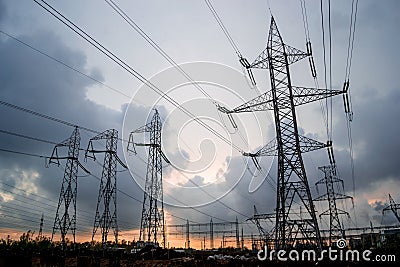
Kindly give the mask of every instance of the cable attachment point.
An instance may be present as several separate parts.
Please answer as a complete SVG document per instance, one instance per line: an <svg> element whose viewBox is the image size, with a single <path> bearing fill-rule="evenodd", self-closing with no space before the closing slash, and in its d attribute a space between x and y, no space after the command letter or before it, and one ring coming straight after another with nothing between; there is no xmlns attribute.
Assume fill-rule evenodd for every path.
<svg viewBox="0 0 400 267"><path fill-rule="evenodd" d="M306 44L307 51L309 62L311 73L313 78L316 78L317 76L317 74L314 61L312 54L312 49L311 42L309 41L307 41Z"/></svg>
<svg viewBox="0 0 400 267"><path fill-rule="evenodd" d="M240 65L241 64L247 71L247 73L251 82L251 83L254 87L256 84L256 82L251 69L251 66L247 59L242 57L241 55L239 58Z"/></svg>
<svg viewBox="0 0 400 267"><path fill-rule="evenodd" d="M228 114L232 112L231 111L227 109L227 108L223 106L217 105L217 108L220 112Z"/></svg>
<svg viewBox="0 0 400 267"><path fill-rule="evenodd" d="M257 159L258 155L253 153L243 152L242 155L244 156L251 157L252 160L256 168L260 171L261 171L261 167Z"/></svg>
<svg viewBox="0 0 400 267"><path fill-rule="evenodd" d="M327 142L327 147L329 160L331 165L334 166L336 164L334 156L333 151L332 141L330 140L328 141Z"/></svg>
<svg viewBox="0 0 400 267"><path fill-rule="evenodd" d="M349 97L349 92L348 94L349 88L349 80L348 80L344 82L343 89L343 96L344 106L344 110L347 116L349 121L351 122L353 119L353 111L352 113Z"/></svg>

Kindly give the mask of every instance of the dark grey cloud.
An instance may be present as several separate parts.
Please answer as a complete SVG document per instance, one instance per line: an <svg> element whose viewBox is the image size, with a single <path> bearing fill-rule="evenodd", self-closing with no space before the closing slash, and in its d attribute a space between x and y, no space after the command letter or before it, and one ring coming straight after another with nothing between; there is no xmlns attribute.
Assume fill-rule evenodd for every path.
<svg viewBox="0 0 400 267"><path fill-rule="evenodd" d="M6 10L5 0L0 0L0 24L3 21L7 13Z"/></svg>
<svg viewBox="0 0 400 267"><path fill-rule="evenodd" d="M0 66L0 82L2 86L0 92L0 98L5 101L86 127L100 131L112 128L117 129L121 135L123 112L109 109L99 105L87 99L86 94L88 86L94 85L92 81L46 58L10 39L6 39L0 43L0 56L3 62ZM63 174L63 170L53 165L49 168L45 168L44 160L1 152L1 170L2 181L12 186L20 187L25 185L37 188L26 189L43 195L50 199L57 201ZM61 142L70 136L73 128L33 116L26 113L1 106L2 115L0 119L2 130L6 130L57 142ZM86 56L81 52L72 50L64 45L56 35L48 32L42 32L28 36L19 36L19 38L34 44L52 56L75 68L95 75L97 79L103 80L100 70L86 70ZM8 149L30 153L50 156L53 145L19 138L3 134L0 137L0 148ZM78 191L78 209L94 214L96 205L99 181L90 176L79 178ZM141 204L119 193L118 207L120 214L121 222L120 229L137 226ZM139 187L131 180L129 171L118 173L118 187L123 188L125 192L141 200L143 195ZM96 176L101 177L101 168L89 160L85 164ZM81 147L86 148L88 140L95 135L81 130ZM81 221L78 214L78 225L91 226L90 214L80 213L84 217ZM50 225L54 219L54 207L52 211L46 209L46 220ZM2 184L1 188L22 194L26 193ZM139 117L145 118L144 110L138 110ZM80 161L84 164L84 153L80 151ZM123 159L121 142L119 145L119 155ZM94 144L99 147L105 146L101 141ZM99 155L98 160L102 164L103 157ZM31 175L39 175L35 180ZM39 198L28 194L30 198ZM80 175L84 176L84 172L80 171ZM50 203L53 207L56 202ZM66 162L61 162L62 167ZM16 200L12 202L18 204Z"/></svg>
<svg viewBox="0 0 400 267"><path fill-rule="evenodd" d="M399 126L396 122L400 111L398 103L400 99L400 94L398 89L394 88L383 94L376 94L370 89L367 97L359 96L357 100L353 101L354 105L355 118L352 124L352 133L355 156L355 169L357 190L362 191L376 185L376 181L383 182L391 179L399 181L400 177L400 173L397 162L398 149L400 148L400 144L397 140L397 136L400 130ZM340 149L336 151L336 157L343 172L343 175L347 182L351 180L351 171L349 168L349 153ZM340 135L336 136L337 145L343 147L348 147L347 131L345 127L344 123L339 123L334 127ZM351 187L351 182L346 184Z"/></svg>

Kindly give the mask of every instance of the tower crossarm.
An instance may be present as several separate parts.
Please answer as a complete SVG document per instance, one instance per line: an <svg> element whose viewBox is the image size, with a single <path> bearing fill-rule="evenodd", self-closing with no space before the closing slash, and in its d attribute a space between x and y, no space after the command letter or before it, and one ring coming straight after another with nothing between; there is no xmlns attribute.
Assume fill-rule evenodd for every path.
<svg viewBox="0 0 400 267"><path fill-rule="evenodd" d="M352 197L351 196L343 195L345 194L336 193L335 191L335 198L336 200L341 199L352 199ZM314 201L325 201L329 200L328 195L329 194L324 194L320 196L319 196L316 198L314 198Z"/></svg>
<svg viewBox="0 0 400 267"><path fill-rule="evenodd" d="M285 44L285 50L287 55L288 63L289 64L295 63L296 62L308 56L310 56L311 55L307 53L291 46ZM269 69L268 56L268 48L267 46L260 54L248 68Z"/></svg>
<svg viewBox="0 0 400 267"><path fill-rule="evenodd" d="M348 212L340 209L337 209L337 214L340 215L345 215L349 217L351 215ZM320 217L323 216L330 216L331 214L329 210L326 210L319 215Z"/></svg>
<svg viewBox="0 0 400 267"><path fill-rule="evenodd" d="M291 87L293 94L293 101L295 106L299 106L305 104L313 102L341 94L346 93L346 91L339 90L323 89L303 87L293 86ZM274 110L273 101L272 91L270 90L263 94L254 98L243 104L231 110L224 107L220 107L219 110L224 113L230 114L231 113L237 113L248 112L261 111ZM283 99L287 98L287 95L283 95L277 96L278 101L281 97ZM285 104L283 104L282 108L289 108L289 106L285 106ZM287 105L290 103L286 103Z"/></svg>
<svg viewBox="0 0 400 267"><path fill-rule="evenodd" d="M268 220L272 222L272 219L274 219L276 215L275 213L268 213L264 214L255 214L250 218L247 220Z"/></svg>
<svg viewBox="0 0 400 267"><path fill-rule="evenodd" d="M263 147L261 149L254 153L245 152L244 151L243 156L255 157L266 156L276 156L277 154L277 149L276 138L274 138Z"/></svg>
<svg viewBox="0 0 400 267"><path fill-rule="evenodd" d="M294 86L292 87L293 93L293 97L295 106L299 106L305 104L313 102L327 98L345 93L347 92L340 90L321 89L315 88L300 87Z"/></svg>
<svg viewBox="0 0 400 267"><path fill-rule="evenodd" d="M273 110L272 90L267 92L259 96L254 98L247 102L237 107L232 110L228 110L228 109L224 107L220 107L219 110L220 111L227 114L234 113L250 112L257 111Z"/></svg>
<svg viewBox="0 0 400 267"><path fill-rule="evenodd" d="M304 153L320 149L327 147L328 145L327 143L323 143L307 137L305 136L299 135L300 147L301 154L302 153Z"/></svg>
<svg viewBox="0 0 400 267"><path fill-rule="evenodd" d="M145 125L131 132L131 134L138 133L151 132L152 129L152 125L150 121L149 123L148 123Z"/></svg>
<svg viewBox="0 0 400 267"><path fill-rule="evenodd" d="M277 143L276 138L274 138L263 147L256 152L254 153L249 152L245 152L244 151L243 156L253 157L270 156L277 156L278 151L277 150ZM304 153L324 148L329 146L329 144L320 142L304 136L299 135L300 145L300 149L301 153Z"/></svg>

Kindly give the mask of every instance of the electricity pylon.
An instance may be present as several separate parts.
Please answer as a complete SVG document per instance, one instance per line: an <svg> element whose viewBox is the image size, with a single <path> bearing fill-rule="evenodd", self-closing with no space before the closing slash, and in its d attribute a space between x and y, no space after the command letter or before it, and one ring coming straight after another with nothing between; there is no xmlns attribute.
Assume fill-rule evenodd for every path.
<svg viewBox="0 0 400 267"><path fill-rule="evenodd" d="M400 217L397 211L400 210L400 204L395 203L395 202L390 194L389 195L389 205L383 209L382 214L383 216L385 212L390 210L390 212L391 210L400 224Z"/></svg>
<svg viewBox="0 0 400 267"><path fill-rule="evenodd" d="M341 209L337 208L336 200L343 199L349 199L353 200L353 198L349 196L336 192L334 185L337 184L341 184L342 189L344 189L344 184L342 179L338 178L338 176L335 163L330 165L324 166L317 168L323 172L324 177L316 183L316 187L321 184L325 184L326 188L326 193L314 199L314 201L328 201L328 210L323 212L318 216L329 216L329 245L333 244L332 242L340 238L344 238L345 234L339 215L347 215L349 218L349 213Z"/></svg>
<svg viewBox="0 0 400 267"><path fill-rule="evenodd" d="M40 226L39 229L38 238L41 239L43 235L43 227L44 219L44 215L43 212L41 218L40 222Z"/></svg>
<svg viewBox="0 0 400 267"><path fill-rule="evenodd" d="M326 147L327 145L303 136L299 135L296 116L296 107L308 103L344 93L343 91L292 86L289 66L297 61L312 55L285 44L279 32L275 21L272 16L266 49L259 55L253 63L248 65L247 68L269 69L271 90L231 110L220 106L220 111L230 114L235 113L273 110L275 119L276 140L271 142L258 152L253 154L247 152L247 156L278 156L278 167L275 230L274 245L276 249L285 249L295 245L298 232L302 235L301 240L315 245L321 250L321 238L315 210L302 157L303 153ZM299 204L305 211L304 218L294 219L291 213L291 207L296 197L300 200Z"/></svg>
<svg viewBox="0 0 400 267"><path fill-rule="evenodd" d="M122 167L127 168L125 164L121 161L117 155L117 151L118 131L114 129L109 129L90 139L85 154L85 158L89 157L96 161L95 153L105 153L100 184L97 204L94 225L92 235L92 243L99 227L101 228L102 240L102 246L106 246L108 234L111 228L113 231L116 245L118 241L117 206L116 196L117 198L117 161ZM95 150L93 147L93 142L98 140L105 140L106 142L105 150ZM92 156L88 154L92 152Z"/></svg>
<svg viewBox="0 0 400 267"><path fill-rule="evenodd" d="M144 241L152 244L158 247L159 236L162 238L162 245L165 249L166 243L165 220L164 216L163 193L162 170L162 158L168 163L170 163L161 149L161 137L162 123L158 111L156 110L150 122L138 129L130 133L127 150L135 152L134 146L149 146L147 171L145 185L144 195L141 219L141 223L139 241ZM136 133L149 133L150 139L150 143L134 143L133 138Z"/></svg>
<svg viewBox="0 0 400 267"><path fill-rule="evenodd" d="M57 230L60 230L61 234L61 241L63 251L66 247L66 237L69 231L72 233L74 245L75 243L76 219L76 207L77 185L78 165L86 172L88 171L80 164L78 159L80 146L80 137L78 127L75 127L71 137L56 145L49 160L49 164L54 163L60 166L60 159L67 159L64 172L55 219L52 234L52 241ZM68 155L60 157L58 154L58 149L62 147L68 147Z"/></svg>

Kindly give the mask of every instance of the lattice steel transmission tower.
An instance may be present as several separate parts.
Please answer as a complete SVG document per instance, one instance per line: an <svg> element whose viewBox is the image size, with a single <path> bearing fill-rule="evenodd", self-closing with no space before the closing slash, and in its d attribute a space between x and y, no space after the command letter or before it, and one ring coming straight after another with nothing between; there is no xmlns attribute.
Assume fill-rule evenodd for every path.
<svg viewBox="0 0 400 267"><path fill-rule="evenodd" d="M275 21L272 16L267 46L252 64L245 65L248 69L255 68L269 70L271 90L231 110L221 106L219 110L228 114L234 113L273 110L275 119L276 138L255 154L247 153L246 155L254 157L259 156L278 156L277 190L274 246L276 250L289 248L295 244L297 239L301 239L307 243L314 244L321 250L321 238L316 214L302 157L303 153L326 147L327 145L303 136L299 135L296 116L296 107L308 103L343 93L343 91L292 86L289 66L298 61L311 55L311 51L304 52L285 44L279 32ZM291 212L293 201L300 200L299 205L304 211L303 218L295 218Z"/></svg>
<svg viewBox="0 0 400 267"><path fill-rule="evenodd" d="M163 199L162 160L163 159L168 163L170 163L161 149L161 139L162 123L158 111L156 110L150 122L138 129L130 133L130 135L127 149L131 151L135 151L134 146L149 146L147 171L145 185L141 222L139 241L150 242L158 247L160 236L162 240L162 245L165 249L166 243L166 234ZM138 133L149 133L150 139L150 143L133 143L133 136Z"/></svg>
<svg viewBox="0 0 400 267"><path fill-rule="evenodd" d="M55 219L52 234L52 241L57 230L60 230L62 247L64 250L66 247L66 237L69 231L72 235L74 244L75 244L76 218L76 208L77 186L78 167L80 166L86 171L80 163L78 159L80 146L80 136L78 127L76 127L70 137L64 141L56 145L49 160L49 164L54 163L60 166L60 159L67 159L64 172ZM62 147L68 147L68 155L60 157L58 154L58 149Z"/></svg>
<svg viewBox="0 0 400 267"><path fill-rule="evenodd" d="M400 217L397 211L400 210L400 204L395 203L395 202L390 194L389 195L389 205L382 210L382 214L383 216L385 212L390 210L390 212L391 210L400 224Z"/></svg>
<svg viewBox="0 0 400 267"><path fill-rule="evenodd" d="M43 212L41 217L39 231L38 235L39 239L41 239L43 235L43 227L44 219L44 215Z"/></svg>
<svg viewBox="0 0 400 267"><path fill-rule="evenodd" d="M95 153L105 153L100 184L97 204L94 225L92 235L92 243L99 227L101 228L102 240L102 245L106 246L108 234L111 228L114 234L114 239L116 245L118 241L117 206L117 161L122 167L127 168L125 164L121 161L117 155L117 151L118 131L114 129L109 129L90 139L85 154L85 158L89 157L96 160ZM93 147L93 141L97 141L100 140L105 140L105 150L95 150ZM92 156L88 154L92 152Z"/></svg>
<svg viewBox="0 0 400 267"><path fill-rule="evenodd" d="M328 210L323 212L318 216L329 216L329 245L333 245L333 241L337 241L337 239L346 237L339 215L347 215L349 218L349 213L345 211L338 208L336 201L342 199L349 199L353 200L353 198L349 196L336 192L335 191L335 185L341 184L341 187L344 191L344 184L342 179L338 178L338 176L335 164L330 164L332 165L322 166L317 169L323 172L324 177L316 183L316 186L323 184L326 186L326 193L314 199L314 201L328 201Z"/></svg>

